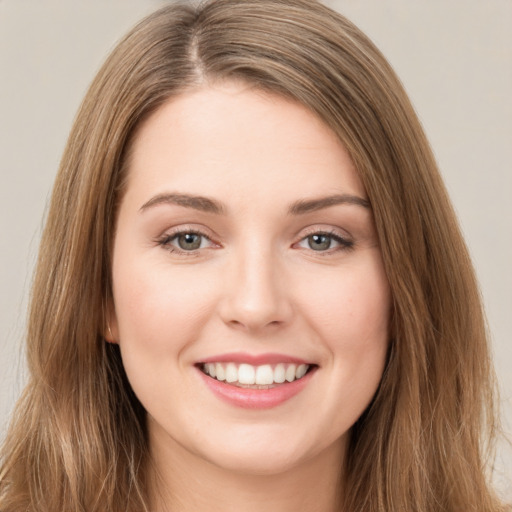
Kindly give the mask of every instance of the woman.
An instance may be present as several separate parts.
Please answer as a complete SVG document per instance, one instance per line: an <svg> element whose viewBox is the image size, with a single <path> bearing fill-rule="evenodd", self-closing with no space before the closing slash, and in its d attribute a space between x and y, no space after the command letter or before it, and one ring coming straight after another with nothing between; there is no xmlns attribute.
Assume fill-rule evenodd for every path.
<svg viewBox="0 0 512 512"><path fill-rule="evenodd" d="M345 19L314 1L211 1L198 8L173 4L144 20L119 44L96 77L77 116L59 172L41 248L33 294L28 336L30 379L5 443L0 488L0 510L248 510L260 505L279 510L416 511L502 510L483 474L486 447L480 439L492 439L494 425L491 368L480 302L471 264L426 139L398 79L373 44Z"/></svg>

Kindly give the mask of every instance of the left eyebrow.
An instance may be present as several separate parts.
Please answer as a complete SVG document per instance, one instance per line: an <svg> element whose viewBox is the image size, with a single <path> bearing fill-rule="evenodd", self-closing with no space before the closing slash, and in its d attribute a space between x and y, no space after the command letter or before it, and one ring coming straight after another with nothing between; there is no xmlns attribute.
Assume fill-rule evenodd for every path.
<svg viewBox="0 0 512 512"><path fill-rule="evenodd" d="M339 195L334 195L318 198L307 200L299 200L293 203L287 212L292 215L298 215L307 213L338 205L346 204L360 206L366 209L371 209L369 201L361 197L349 194L343 194Z"/></svg>

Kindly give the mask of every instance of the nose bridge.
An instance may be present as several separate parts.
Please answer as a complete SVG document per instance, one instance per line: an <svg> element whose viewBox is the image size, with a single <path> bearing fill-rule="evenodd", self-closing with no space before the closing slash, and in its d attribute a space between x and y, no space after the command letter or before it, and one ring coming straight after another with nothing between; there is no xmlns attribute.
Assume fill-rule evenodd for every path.
<svg viewBox="0 0 512 512"><path fill-rule="evenodd" d="M242 327L249 330L257 330L270 325L278 325L287 321L291 313L291 305L285 289L284 275L282 274L279 259L268 240L261 242L256 242L252 240L237 249L230 258L226 290L223 307L223 317L224 321L234 326Z"/></svg>

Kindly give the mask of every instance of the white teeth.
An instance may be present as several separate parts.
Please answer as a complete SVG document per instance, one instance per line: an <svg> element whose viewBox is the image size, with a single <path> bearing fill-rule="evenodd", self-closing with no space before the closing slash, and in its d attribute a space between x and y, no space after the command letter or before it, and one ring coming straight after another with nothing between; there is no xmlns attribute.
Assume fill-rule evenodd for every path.
<svg viewBox="0 0 512 512"><path fill-rule="evenodd" d="M207 372L213 377L217 376L216 375L215 368L215 364L211 363L208 363L207 366Z"/></svg>
<svg viewBox="0 0 512 512"><path fill-rule="evenodd" d="M236 382L238 379L238 370L235 364L233 363L228 363L225 374L227 383Z"/></svg>
<svg viewBox="0 0 512 512"><path fill-rule="evenodd" d="M238 382L242 384L255 384L255 369L253 366L246 364L240 364L238 371Z"/></svg>
<svg viewBox="0 0 512 512"><path fill-rule="evenodd" d="M223 365L220 363L216 363L215 367L215 371L216 375L215 374L216 379L220 381L224 381L226 379L225 375L225 371Z"/></svg>
<svg viewBox="0 0 512 512"><path fill-rule="evenodd" d="M294 365L290 365L286 370L285 375L285 379L289 382L291 382L296 379L295 378L296 370L296 366Z"/></svg>
<svg viewBox="0 0 512 512"><path fill-rule="evenodd" d="M285 378L286 372L284 364L279 363L281 364L277 364L274 370L274 382L277 383L284 383L286 379Z"/></svg>
<svg viewBox="0 0 512 512"><path fill-rule="evenodd" d="M202 366L205 373L218 380L245 385L268 386L274 384L281 384L285 382L292 382L303 377L307 372L310 366L306 364L302 364L298 365L294 364L280 363L274 366L267 364L259 366L255 366L248 364L239 364L231 362L227 363L207 363Z"/></svg>
<svg viewBox="0 0 512 512"><path fill-rule="evenodd" d="M255 379L255 383L259 385L266 385L273 384L274 380L274 373L270 365L257 366Z"/></svg>
<svg viewBox="0 0 512 512"><path fill-rule="evenodd" d="M303 364L302 364L297 367L297 368L295 376L298 379L302 378L306 373L307 371L307 365Z"/></svg>

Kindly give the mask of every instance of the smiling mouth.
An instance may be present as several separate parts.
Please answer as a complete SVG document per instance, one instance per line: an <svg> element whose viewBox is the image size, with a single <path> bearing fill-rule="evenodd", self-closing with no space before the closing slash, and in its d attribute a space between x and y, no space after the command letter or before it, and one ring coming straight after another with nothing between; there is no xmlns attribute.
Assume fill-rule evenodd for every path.
<svg viewBox="0 0 512 512"><path fill-rule="evenodd" d="M226 383L236 387L255 389L269 389L299 380L317 366L312 364L297 364L289 363L267 364L256 366L244 363L240 364L233 362L212 362L210 363L200 363L198 366L201 371L208 376L218 381Z"/></svg>

